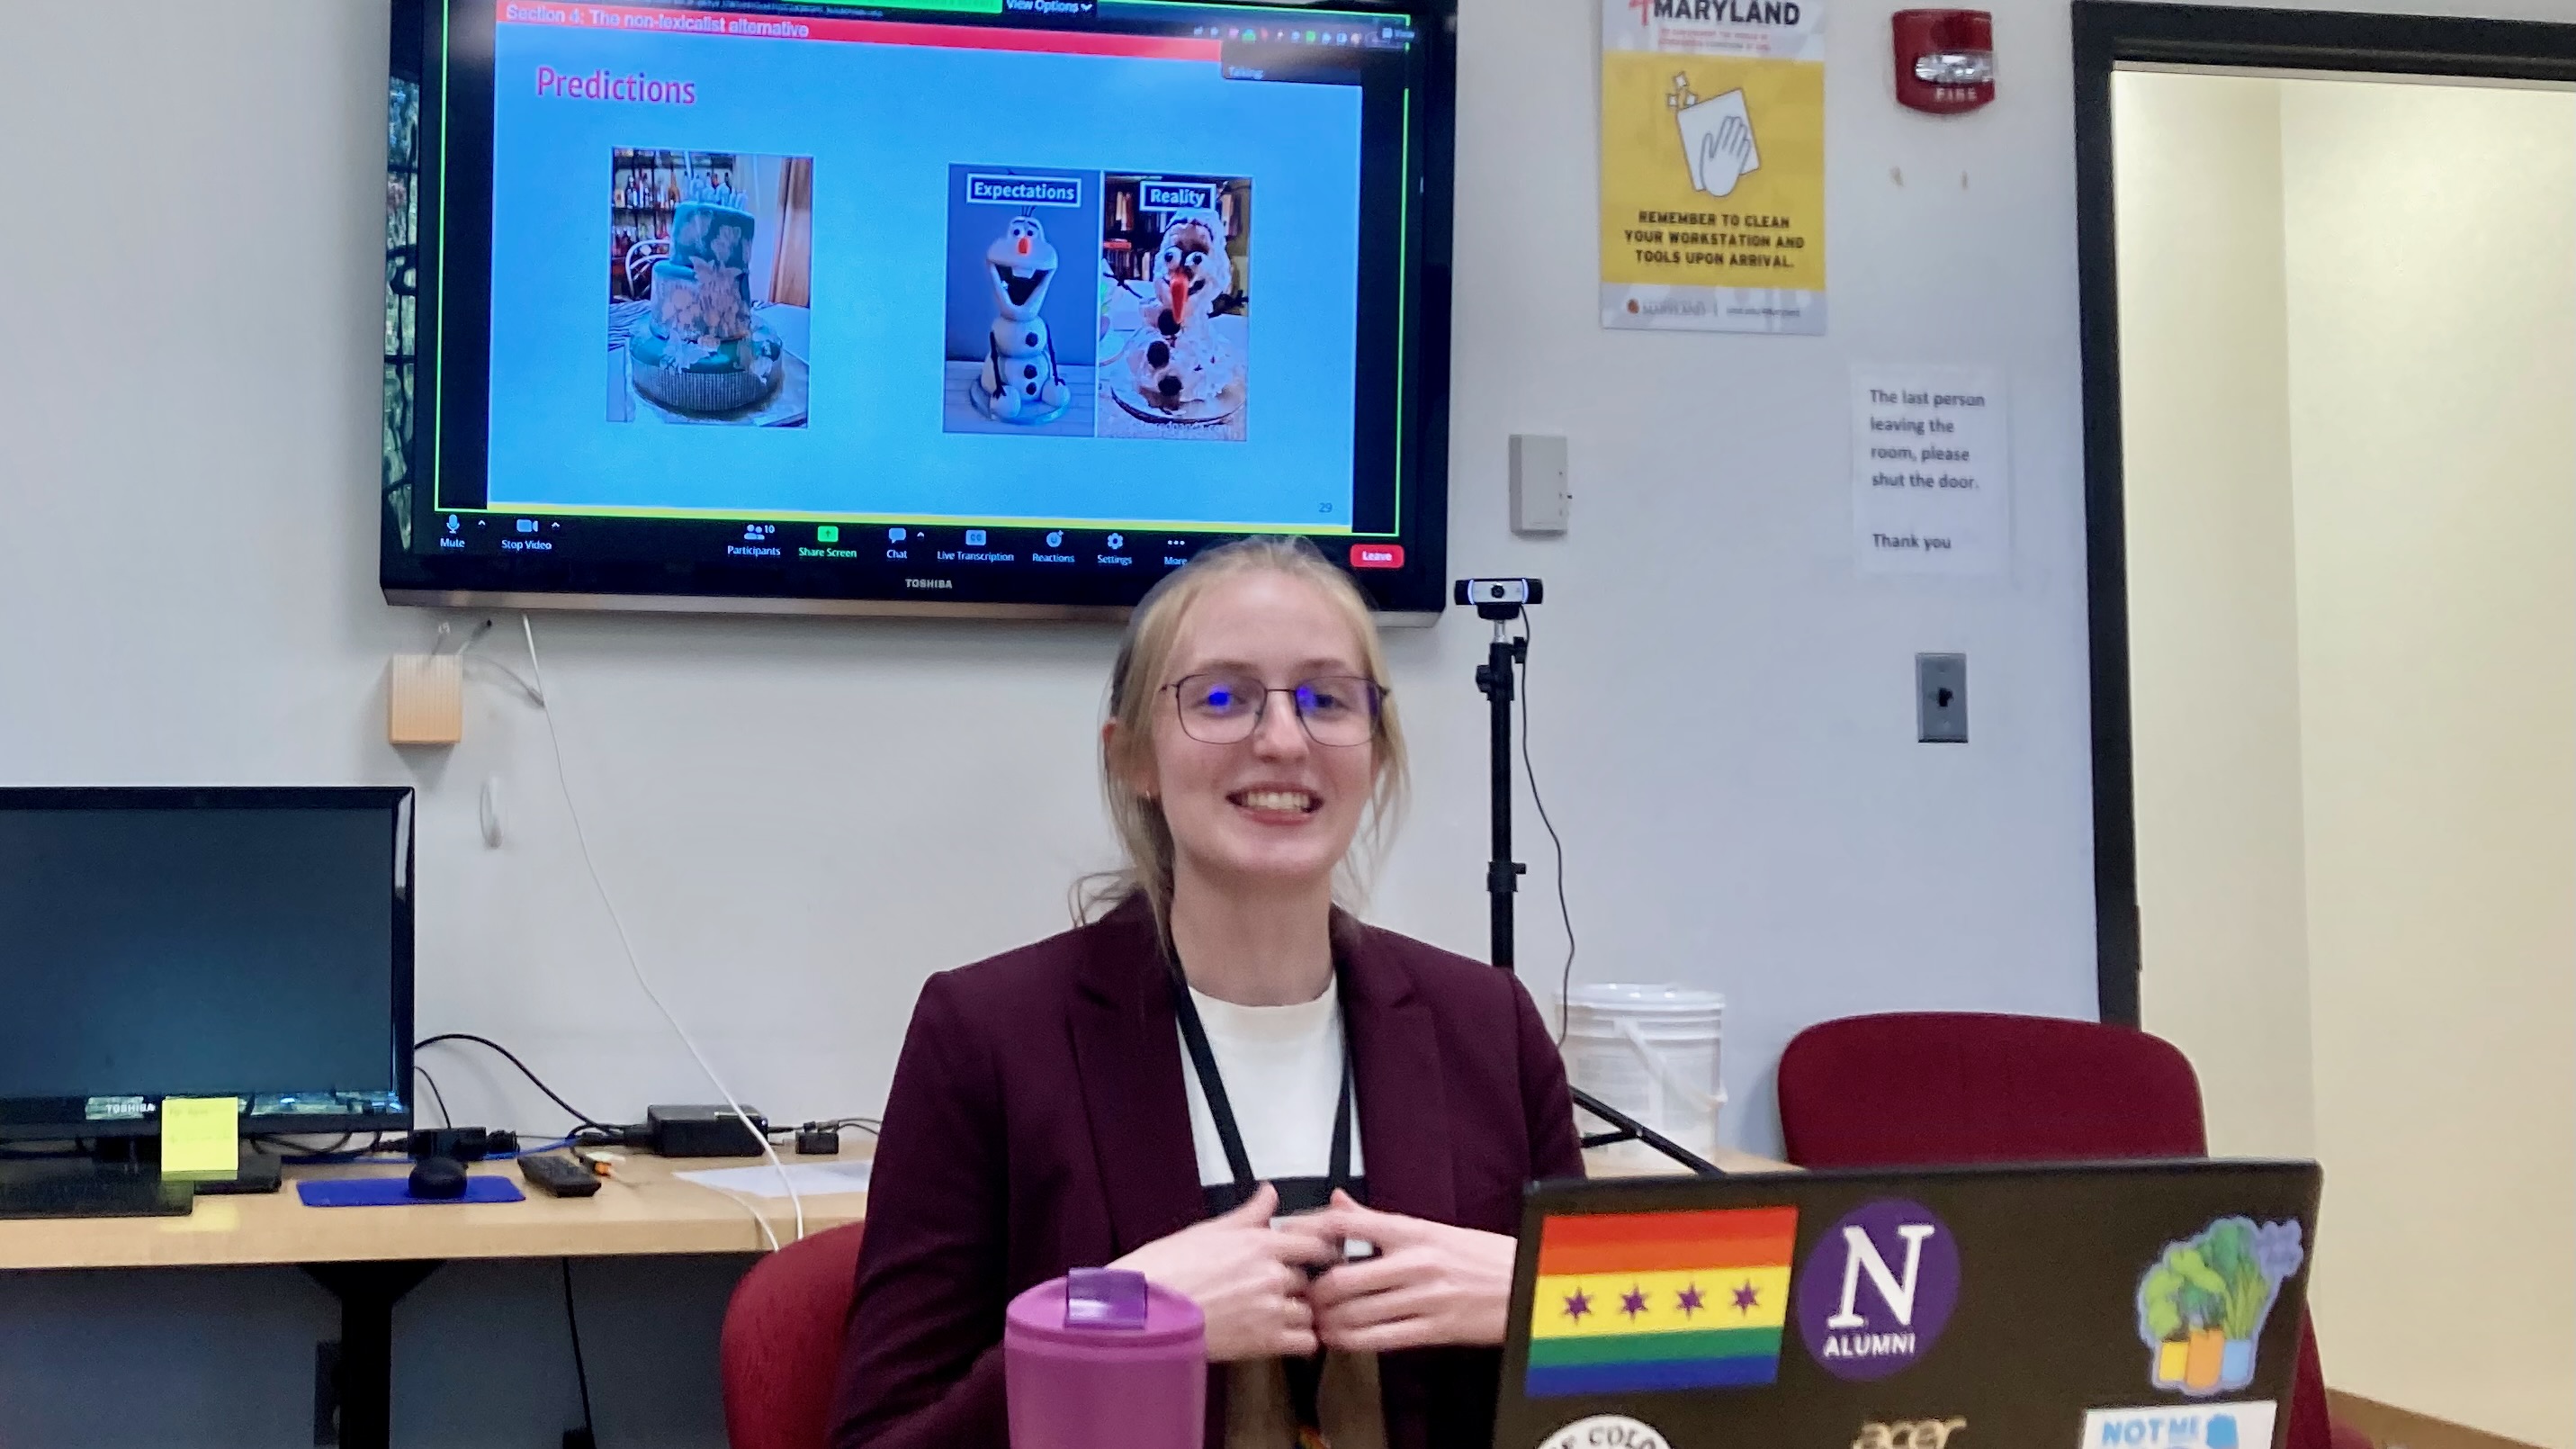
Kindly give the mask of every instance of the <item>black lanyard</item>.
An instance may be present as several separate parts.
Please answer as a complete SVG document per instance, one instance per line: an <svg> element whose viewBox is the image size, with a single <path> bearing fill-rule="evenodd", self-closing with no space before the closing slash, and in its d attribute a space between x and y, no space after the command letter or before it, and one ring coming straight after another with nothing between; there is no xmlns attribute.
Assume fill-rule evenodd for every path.
<svg viewBox="0 0 2576 1449"><path fill-rule="evenodd" d="M1211 1200L1211 1215L1238 1205L1256 1193L1261 1181L1255 1174L1201 1018L1182 971L1175 960L1170 969L1175 1015L1233 1179L1228 1200ZM1354 1070L1351 1059L1347 984L1338 960L1335 966L1337 1005L1342 1028L1343 1066L1329 1152L1327 1174L1319 1189L1309 1187L1297 1196L1314 1196L1314 1201L1290 1201L1284 1184L1280 1212L1286 1214L1324 1207L1335 1188L1359 1193L1359 1182L1351 1173Z"/></svg>
<svg viewBox="0 0 2576 1449"><path fill-rule="evenodd" d="M1179 963L1175 957L1168 964L1177 1022L1233 1177L1231 1185L1205 1189L1210 1217L1232 1209L1256 1194L1259 1185L1200 1016ZM1336 1189L1350 1191L1355 1198L1365 1198L1365 1186L1351 1174L1352 1116L1355 1071L1352 1062L1347 974L1337 956L1334 963L1338 1012L1342 1029L1343 1062L1326 1175L1319 1185L1312 1178L1278 1180L1281 1214L1309 1211L1325 1206ZM1291 1443L1299 1449L1330 1449L1321 1428L1319 1398L1324 1355L1321 1351L1310 1358L1284 1361L1290 1408L1297 1425Z"/></svg>

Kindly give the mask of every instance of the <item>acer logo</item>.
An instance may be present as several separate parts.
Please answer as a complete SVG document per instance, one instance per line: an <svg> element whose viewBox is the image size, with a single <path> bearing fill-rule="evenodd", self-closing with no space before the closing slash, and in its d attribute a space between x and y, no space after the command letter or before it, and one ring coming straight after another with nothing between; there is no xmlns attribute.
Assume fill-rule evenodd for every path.
<svg viewBox="0 0 2576 1449"><path fill-rule="evenodd" d="M1943 1449L1951 1437L1964 1431L1967 1421L1963 1418L1864 1423L1851 1449Z"/></svg>

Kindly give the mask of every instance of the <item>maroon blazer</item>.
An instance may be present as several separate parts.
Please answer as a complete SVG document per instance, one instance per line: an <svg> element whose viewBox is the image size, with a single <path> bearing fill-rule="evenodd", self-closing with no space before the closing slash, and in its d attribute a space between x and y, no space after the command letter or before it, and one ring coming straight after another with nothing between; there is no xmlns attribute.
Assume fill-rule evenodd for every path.
<svg viewBox="0 0 2576 1449"><path fill-rule="evenodd" d="M1097 1266L1200 1220L1204 1212L1169 984L1150 917L1133 898L1099 922L928 980L917 1003L886 1106L832 1423L834 1449L1001 1449L1008 1443L1002 1350L1004 1307L1016 1293L1079 1266ZM1531 999L1512 975L1389 932L1341 922L1364 1173L1373 1207L1509 1235L1518 1232L1523 1187L1535 1178L1580 1176L1583 1164L1560 1058ZM1436 1348L1383 1355L1379 1368L1389 1449L1483 1449L1490 1443L1500 1357L1496 1349ZM1208 1443L1222 1443L1223 1376L1211 1374Z"/></svg>

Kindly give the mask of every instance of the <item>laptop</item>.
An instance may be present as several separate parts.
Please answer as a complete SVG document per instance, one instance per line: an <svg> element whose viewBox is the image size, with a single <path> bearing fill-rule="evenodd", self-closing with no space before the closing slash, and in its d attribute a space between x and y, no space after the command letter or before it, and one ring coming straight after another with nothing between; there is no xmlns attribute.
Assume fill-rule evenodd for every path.
<svg viewBox="0 0 2576 1449"><path fill-rule="evenodd" d="M2285 1431L2315 1233L2321 1173L2313 1163L2190 1160L1798 1173L1536 1184L1526 1196L1496 1422L1495 1449L2278 1449Z"/></svg>

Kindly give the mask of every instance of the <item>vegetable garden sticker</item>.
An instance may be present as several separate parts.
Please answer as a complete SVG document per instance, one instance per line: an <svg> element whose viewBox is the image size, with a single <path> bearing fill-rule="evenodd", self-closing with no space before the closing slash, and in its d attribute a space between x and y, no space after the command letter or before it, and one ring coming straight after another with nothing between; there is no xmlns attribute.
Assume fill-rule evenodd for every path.
<svg viewBox="0 0 2576 1449"><path fill-rule="evenodd" d="M2217 1219L2195 1237L2168 1245L2142 1278L2137 1295L2138 1331L2150 1354L2150 1377L2156 1388L2201 1397L2242 1389L2255 1377L2257 1341L2283 1282L2296 1274L2304 1261L2301 1225L2295 1220L2259 1225L2244 1216Z"/></svg>

